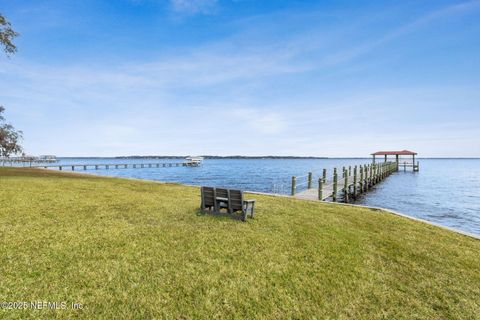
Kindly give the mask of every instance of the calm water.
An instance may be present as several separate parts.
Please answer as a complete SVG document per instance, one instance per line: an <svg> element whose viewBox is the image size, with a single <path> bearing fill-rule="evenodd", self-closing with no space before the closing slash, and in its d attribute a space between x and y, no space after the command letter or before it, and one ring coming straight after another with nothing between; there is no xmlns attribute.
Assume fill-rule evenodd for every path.
<svg viewBox="0 0 480 320"><path fill-rule="evenodd" d="M480 159L420 159L420 172L402 171L394 174L375 187L372 191L365 194L355 203L388 208L416 217L475 234L480 235ZM333 167L338 167L368 163L370 159L332 159L310 160L259 160L255 159L241 160L221 159L223 160L205 160L203 166L194 168L188 167L94 170L88 170L87 172L104 175L126 177L200 185L219 186L255 191L282 193L289 194L291 177L305 175L310 171L314 172L316 180L324 167L330 174ZM179 160L70 159L62 159L61 164L106 163L132 163L179 162ZM299 189L305 188L306 184L301 184L307 178L299 178Z"/></svg>

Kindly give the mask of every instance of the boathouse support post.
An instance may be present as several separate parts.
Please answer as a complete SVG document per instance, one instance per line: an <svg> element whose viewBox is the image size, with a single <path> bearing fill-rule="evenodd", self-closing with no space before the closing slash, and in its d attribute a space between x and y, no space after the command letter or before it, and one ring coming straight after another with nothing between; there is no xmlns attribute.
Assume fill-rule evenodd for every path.
<svg viewBox="0 0 480 320"><path fill-rule="evenodd" d="M308 175L308 183L307 188L310 189L312 188L312 172L309 172Z"/></svg>

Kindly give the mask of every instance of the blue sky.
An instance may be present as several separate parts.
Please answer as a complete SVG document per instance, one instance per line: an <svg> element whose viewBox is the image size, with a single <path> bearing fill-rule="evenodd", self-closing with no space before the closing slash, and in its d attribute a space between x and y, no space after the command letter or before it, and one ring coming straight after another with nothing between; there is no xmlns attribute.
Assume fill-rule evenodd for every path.
<svg viewBox="0 0 480 320"><path fill-rule="evenodd" d="M19 52L9 59L0 55L0 104L7 108L7 117L15 126L24 131L24 144L29 154L54 154L64 156L168 155L204 154L233 155L365 156L380 149L413 149L423 156L444 157L480 157L480 1L306 1L200 0L34 1L0 0L0 10L22 36L16 40Z"/></svg>

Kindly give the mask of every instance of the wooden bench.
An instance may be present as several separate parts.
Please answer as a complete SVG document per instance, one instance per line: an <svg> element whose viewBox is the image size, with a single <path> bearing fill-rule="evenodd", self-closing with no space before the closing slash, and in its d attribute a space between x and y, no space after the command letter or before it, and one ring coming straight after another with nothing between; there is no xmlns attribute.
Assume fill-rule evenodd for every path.
<svg viewBox="0 0 480 320"><path fill-rule="evenodd" d="M254 211L255 199L245 200L242 190L207 187L201 187L201 210L204 212L208 212L221 213L220 209L225 209L228 213L232 214L236 212L242 212L242 221L246 221L248 214L252 219L254 216Z"/></svg>

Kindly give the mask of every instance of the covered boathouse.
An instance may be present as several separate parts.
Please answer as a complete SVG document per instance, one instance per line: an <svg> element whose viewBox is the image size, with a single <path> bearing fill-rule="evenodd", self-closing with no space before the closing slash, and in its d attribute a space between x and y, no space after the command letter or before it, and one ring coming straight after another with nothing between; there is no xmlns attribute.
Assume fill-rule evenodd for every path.
<svg viewBox="0 0 480 320"><path fill-rule="evenodd" d="M395 160L397 164L398 168L403 166L405 172L407 167L412 167L414 172L419 171L419 162L414 160L417 153L412 151L407 150L403 150L401 151L379 151L371 154L373 158L373 163L377 162L376 161L376 157L384 157L384 161L387 162L388 160L388 156L395 156ZM411 161L404 158L402 160L401 157L412 157Z"/></svg>

